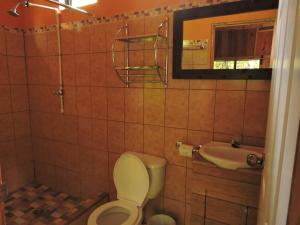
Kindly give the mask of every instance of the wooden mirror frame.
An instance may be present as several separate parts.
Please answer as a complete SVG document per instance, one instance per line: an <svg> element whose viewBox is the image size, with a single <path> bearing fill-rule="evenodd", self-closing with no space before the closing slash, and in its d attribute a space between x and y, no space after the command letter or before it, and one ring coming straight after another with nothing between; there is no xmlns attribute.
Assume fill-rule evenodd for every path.
<svg viewBox="0 0 300 225"><path fill-rule="evenodd" d="M183 41L183 25L184 21L189 20L212 17L229 15L234 14L273 9L278 9L278 0L244 0L242 1L215 5L203 7L193 8L174 12L173 37L173 79L246 79L269 80L271 79L272 72L272 68L252 69L220 69L216 70L212 69L195 69L193 70L189 69L185 70L181 68L182 66L182 51L183 49L182 45Z"/></svg>

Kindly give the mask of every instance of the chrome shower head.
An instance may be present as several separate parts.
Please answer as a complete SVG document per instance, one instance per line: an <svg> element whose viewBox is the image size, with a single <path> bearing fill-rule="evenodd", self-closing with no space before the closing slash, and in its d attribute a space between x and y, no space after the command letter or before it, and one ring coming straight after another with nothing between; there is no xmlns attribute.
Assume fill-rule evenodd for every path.
<svg viewBox="0 0 300 225"><path fill-rule="evenodd" d="M12 9L8 11L8 14L12 16L17 17L21 15L15 10L17 9Z"/></svg>
<svg viewBox="0 0 300 225"><path fill-rule="evenodd" d="M21 15L17 12L17 10L18 6L19 8L20 3L19 3L14 7L12 8L8 11L9 15L17 17Z"/></svg>
<svg viewBox="0 0 300 225"><path fill-rule="evenodd" d="M8 11L9 15L16 17L20 16L20 15L17 11L18 7L22 4L25 6L26 5L26 1L22 1L24 2L18 2L15 7L12 8Z"/></svg>

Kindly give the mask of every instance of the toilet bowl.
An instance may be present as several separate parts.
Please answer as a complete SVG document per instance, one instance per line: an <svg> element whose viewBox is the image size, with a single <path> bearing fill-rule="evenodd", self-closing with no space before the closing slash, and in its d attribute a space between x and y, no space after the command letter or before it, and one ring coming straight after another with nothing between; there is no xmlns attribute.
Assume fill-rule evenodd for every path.
<svg viewBox="0 0 300 225"><path fill-rule="evenodd" d="M114 182L117 192L117 201L112 201L101 206L94 210L89 217L87 225L141 225L143 218L143 209L149 199L155 198L161 192L164 182L166 161L161 158L134 152L126 152L120 156L115 165L113 173Z"/></svg>
<svg viewBox="0 0 300 225"><path fill-rule="evenodd" d="M142 211L141 213L142 208L139 208L133 204L130 203L122 200L118 200L116 201L110 202L96 209L90 216L88 221L88 225L120 225L120 224L124 225L141 224L142 216Z"/></svg>

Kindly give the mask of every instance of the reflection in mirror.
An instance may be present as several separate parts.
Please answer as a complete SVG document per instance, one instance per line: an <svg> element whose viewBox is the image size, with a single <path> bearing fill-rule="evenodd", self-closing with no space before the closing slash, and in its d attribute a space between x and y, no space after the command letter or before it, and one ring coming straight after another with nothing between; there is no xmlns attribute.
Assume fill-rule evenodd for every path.
<svg viewBox="0 0 300 225"><path fill-rule="evenodd" d="M189 20L183 21L183 35L181 67L183 70L216 69L254 69L271 68L272 59L271 55L274 26L277 10L267 10L243 13L228 15Z"/></svg>

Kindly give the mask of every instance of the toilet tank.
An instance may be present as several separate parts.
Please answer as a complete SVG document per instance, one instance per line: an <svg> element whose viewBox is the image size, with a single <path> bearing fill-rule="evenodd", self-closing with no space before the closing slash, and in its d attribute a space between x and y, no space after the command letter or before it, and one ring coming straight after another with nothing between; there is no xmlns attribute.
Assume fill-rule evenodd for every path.
<svg viewBox="0 0 300 225"><path fill-rule="evenodd" d="M147 196L148 199L154 199L161 191L163 187L165 178L165 174L166 160L162 158L154 156L143 154L142 153L130 152L130 153L135 155L141 159L145 165L149 174L149 180L150 178L149 185L149 190Z"/></svg>

